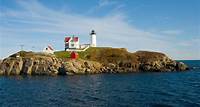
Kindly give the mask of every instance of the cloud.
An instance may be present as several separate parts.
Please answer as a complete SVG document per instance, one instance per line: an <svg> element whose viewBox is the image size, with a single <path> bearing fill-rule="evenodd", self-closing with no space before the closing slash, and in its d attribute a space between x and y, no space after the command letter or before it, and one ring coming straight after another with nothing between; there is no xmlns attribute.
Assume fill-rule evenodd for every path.
<svg viewBox="0 0 200 107"><path fill-rule="evenodd" d="M162 34L171 35L178 35L183 33L183 31L179 30L164 30L166 31L161 31Z"/></svg>
<svg viewBox="0 0 200 107"><path fill-rule="evenodd" d="M95 14L95 13L100 11L104 9L106 9L107 13L108 11L107 7L108 9L108 7L112 7L114 8L110 10L112 11L109 13L111 13L117 9L121 8L122 6L122 4L119 5L117 1L105 0L99 0L98 4L91 7L86 13L87 14Z"/></svg>
<svg viewBox="0 0 200 107"><path fill-rule="evenodd" d="M109 5L116 3L115 2L108 0L99 0L99 4L98 5L99 7L103 7Z"/></svg>
<svg viewBox="0 0 200 107"><path fill-rule="evenodd" d="M19 50L19 44L25 44L25 49L30 50L34 46L36 51L40 51L44 46L48 44L52 44L55 49L60 50L64 50L63 40L65 36L74 34L79 36L81 40L81 43L89 43L89 32L93 29L95 29L97 33L97 42L98 46L126 47L131 51L143 50L160 51L166 53L174 58L184 58L184 54L180 57L176 57L178 56L173 54L176 53L181 45L181 40L178 41L180 44L173 43L173 39L171 42L171 39L164 35L176 34L180 34L183 32L170 30L166 31L151 32L141 29L129 24L127 20L127 16L125 14L118 12L111 14L107 14L102 17L97 17L87 16L83 14L78 14L70 12L69 13L51 9L46 7L37 1L16 1L18 6L22 9L16 10L10 8L4 9L3 13L0 17L2 21L0 27L1 46L0 47L1 53L1 57L4 57L11 53ZM105 0L99 2L98 6L99 9L104 6L113 5L113 2ZM194 58L199 57L197 54ZM188 44L191 44L193 47L193 44L189 42Z"/></svg>

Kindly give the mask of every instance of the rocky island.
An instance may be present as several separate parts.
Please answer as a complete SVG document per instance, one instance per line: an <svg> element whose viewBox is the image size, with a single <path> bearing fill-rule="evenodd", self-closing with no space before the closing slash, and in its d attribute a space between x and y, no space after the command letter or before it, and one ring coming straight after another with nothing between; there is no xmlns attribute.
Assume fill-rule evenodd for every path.
<svg viewBox="0 0 200 107"><path fill-rule="evenodd" d="M183 71L187 70L188 66L184 63L175 61L171 59L162 53L145 51L138 51L133 53L129 52L124 48L112 48L92 47L83 52L78 52L80 58L76 59L69 59L69 52L63 51L59 51L52 54L48 54L31 52L21 51L14 54L4 59L0 63L0 75L64 75L85 74L109 73L116 73L139 72L164 72Z"/></svg>

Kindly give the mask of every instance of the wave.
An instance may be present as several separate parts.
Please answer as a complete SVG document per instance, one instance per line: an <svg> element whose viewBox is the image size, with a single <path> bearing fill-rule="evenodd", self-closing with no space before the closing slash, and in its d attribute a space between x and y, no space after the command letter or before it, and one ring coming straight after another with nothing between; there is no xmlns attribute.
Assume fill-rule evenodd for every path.
<svg viewBox="0 0 200 107"><path fill-rule="evenodd" d="M200 66L191 66L190 68L189 66L189 71L191 71L200 72Z"/></svg>
<svg viewBox="0 0 200 107"><path fill-rule="evenodd" d="M200 66L194 66L196 67L191 67L191 69L200 69Z"/></svg>

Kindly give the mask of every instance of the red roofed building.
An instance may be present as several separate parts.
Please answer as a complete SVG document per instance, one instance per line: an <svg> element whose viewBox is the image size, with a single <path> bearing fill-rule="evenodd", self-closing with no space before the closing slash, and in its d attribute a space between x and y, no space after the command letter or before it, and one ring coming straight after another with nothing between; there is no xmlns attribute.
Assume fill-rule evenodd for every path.
<svg viewBox="0 0 200 107"><path fill-rule="evenodd" d="M71 59L77 59L78 57L78 53L77 53L73 51L72 53L71 51Z"/></svg>
<svg viewBox="0 0 200 107"><path fill-rule="evenodd" d="M54 50L49 44L48 46L49 50L54 51Z"/></svg>
<svg viewBox="0 0 200 107"><path fill-rule="evenodd" d="M52 46L49 45L43 49L43 52L47 54L53 54L54 52L54 50Z"/></svg>
<svg viewBox="0 0 200 107"><path fill-rule="evenodd" d="M70 49L78 49L80 47L79 42L79 38L74 36L72 37L66 37L64 43L65 41L65 50Z"/></svg>

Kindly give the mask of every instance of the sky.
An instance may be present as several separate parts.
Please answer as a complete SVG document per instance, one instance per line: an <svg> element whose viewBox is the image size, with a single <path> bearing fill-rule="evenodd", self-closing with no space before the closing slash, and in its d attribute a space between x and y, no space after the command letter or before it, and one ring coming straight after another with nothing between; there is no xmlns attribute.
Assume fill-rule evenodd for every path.
<svg viewBox="0 0 200 107"><path fill-rule="evenodd" d="M104 47L127 48L129 52L134 52L140 50L155 51L164 53L171 58L178 60L183 60L200 59L200 0L0 0L0 57L1 59L21 50L21 45L24 45L23 49L27 51L34 51L38 52L42 51L45 46L52 45L55 50L64 50L64 39L66 36L77 35L80 39L80 43L83 44L90 43L90 33L93 28L97 34L97 46Z"/></svg>

